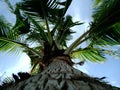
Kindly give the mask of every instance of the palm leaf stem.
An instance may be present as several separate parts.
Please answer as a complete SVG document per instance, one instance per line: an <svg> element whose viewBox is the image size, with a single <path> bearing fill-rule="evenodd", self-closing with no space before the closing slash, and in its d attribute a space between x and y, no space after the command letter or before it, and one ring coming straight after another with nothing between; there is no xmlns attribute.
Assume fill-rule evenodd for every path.
<svg viewBox="0 0 120 90"><path fill-rule="evenodd" d="M11 40L12 39L2 38L0 36L0 40L3 41L10 43L17 44L15 45L21 46L28 49L30 51L34 54L40 57L42 57L42 55L40 55L40 53L31 48L30 48L25 44L15 41Z"/></svg>
<svg viewBox="0 0 120 90"><path fill-rule="evenodd" d="M58 34L55 38L55 42L57 47L59 48L60 46L59 40L59 36ZM61 27L61 26L62 20L60 18L60 22L59 26ZM57 31L60 32L58 31L62 29L61 28ZM62 36L61 37L62 39Z"/></svg>
<svg viewBox="0 0 120 90"><path fill-rule="evenodd" d="M64 52L64 54L70 54L72 50L76 47L81 43L83 42L89 38L86 38L82 40L82 38L84 38L88 33L91 32L93 29L91 29L85 32L85 33L81 35L78 39L75 40L73 43L67 48L66 51ZM82 41L81 40L82 40Z"/></svg>
<svg viewBox="0 0 120 90"><path fill-rule="evenodd" d="M44 56L37 51L33 49L26 46L24 47L26 48L34 54L40 57L42 57Z"/></svg>
<svg viewBox="0 0 120 90"><path fill-rule="evenodd" d="M66 31L67 30L70 28L68 26L63 32L61 36L60 35L60 39L58 39L58 45L60 45L62 41L62 37L63 38Z"/></svg>
<svg viewBox="0 0 120 90"><path fill-rule="evenodd" d="M72 1L73 0L67 0L67 2L66 2L64 10L62 15L63 17L66 13L66 12L68 9Z"/></svg>
<svg viewBox="0 0 120 90"><path fill-rule="evenodd" d="M48 41L52 47L52 45L53 40L50 30L48 20L44 9L43 2L40 0L40 4L43 12L46 25L48 33Z"/></svg>
<svg viewBox="0 0 120 90"><path fill-rule="evenodd" d="M51 34L49 26L47 17L44 17L45 19L47 29L48 33L48 37L50 45L52 46L53 39Z"/></svg>
<svg viewBox="0 0 120 90"><path fill-rule="evenodd" d="M52 30L52 33L53 37L56 31L57 29L58 31L59 32L60 29L61 31L62 26L60 25L64 22L62 22L62 18L61 16L58 20L58 21ZM58 39L59 35L57 35L55 36L55 40L54 40L56 45L59 50L60 47L60 43L58 43ZM59 30L57 28L60 27L59 29ZM57 34L58 34L58 33L57 32Z"/></svg>
<svg viewBox="0 0 120 90"><path fill-rule="evenodd" d="M0 40L3 41L10 43L16 44L20 46L24 46L27 45L16 41L13 41L13 40L1 37L0 36Z"/></svg>

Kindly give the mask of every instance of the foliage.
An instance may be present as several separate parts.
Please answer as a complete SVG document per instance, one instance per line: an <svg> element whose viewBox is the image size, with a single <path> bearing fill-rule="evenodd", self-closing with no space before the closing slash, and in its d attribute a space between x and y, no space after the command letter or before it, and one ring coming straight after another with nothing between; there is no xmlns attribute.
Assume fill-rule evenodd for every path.
<svg viewBox="0 0 120 90"><path fill-rule="evenodd" d="M69 46L67 45L67 41L71 40L72 38L71 34L75 33L71 28L78 25L82 25L83 23L78 21L74 22L72 19L72 16L66 14L67 10L68 10L72 0L67 0L63 1L59 0L23 0L19 3L17 3L15 7L11 5L11 4L8 0L4 0L10 9L12 13L16 15L16 23L14 26L10 27L9 26L1 17L0 20L0 50L7 51L5 50L13 51L17 49L18 48L25 48L23 49L29 56L33 64L33 68L39 64L43 66L44 68L44 64L47 65L50 63L50 58L63 55L68 55L72 58L76 58L84 61L89 60L93 62L100 62L105 60L106 48L103 51L103 47L108 46L112 46L119 45L120 41L119 39L120 37L120 12L119 7L120 9L120 4L119 0L95 0L95 3L93 15L93 20L90 24L90 29L88 30L83 34ZM86 46L83 49L79 46L86 41L88 42ZM32 43L33 45L30 44Z"/></svg>
<svg viewBox="0 0 120 90"><path fill-rule="evenodd" d="M94 19L92 23L91 22L91 27L90 29L92 30L90 34L89 32L90 37L93 37L90 39L94 41L91 42L94 43L98 45L115 45L120 43L120 40L117 38L120 38L120 32L119 34L120 28L116 28L119 27L120 23L120 19L119 14L120 16L120 9L119 11L120 5L119 7L120 2L117 0L104 0L101 5L94 10L93 19ZM98 34L98 30L100 31Z"/></svg>

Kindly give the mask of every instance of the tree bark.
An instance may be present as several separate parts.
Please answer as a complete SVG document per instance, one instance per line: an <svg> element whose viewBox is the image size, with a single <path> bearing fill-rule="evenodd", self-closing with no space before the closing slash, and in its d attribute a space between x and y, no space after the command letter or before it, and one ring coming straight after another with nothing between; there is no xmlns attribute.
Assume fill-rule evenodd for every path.
<svg viewBox="0 0 120 90"><path fill-rule="evenodd" d="M120 89L116 89L115 87L115 89L110 85L106 85L108 84L103 83L96 79L91 77L84 73L76 69L69 65L66 61L60 59L64 57L56 57L48 67L41 73L37 75L33 76L30 78L26 80L22 81L17 84L12 85L2 90L120 90Z"/></svg>

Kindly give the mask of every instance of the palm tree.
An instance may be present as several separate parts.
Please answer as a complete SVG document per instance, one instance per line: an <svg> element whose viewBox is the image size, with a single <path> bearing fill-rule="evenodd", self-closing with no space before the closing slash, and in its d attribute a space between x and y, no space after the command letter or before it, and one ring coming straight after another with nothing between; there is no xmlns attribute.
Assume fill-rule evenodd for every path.
<svg viewBox="0 0 120 90"><path fill-rule="evenodd" d="M75 32L70 28L84 23L78 22L73 22L71 16L65 14L71 4L72 0L67 0L63 1L59 0L24 0L16 5L15 9L7 0L5 0L11 10L16 16L16 24L12 27L10 27L7 31L6 27L1 24L0 29L1 34L0 39L0 49L6 51L4 50L14 51L19 49L17 48L22 48L23 51L27 53L30 58L33 65L33 69L31 70L31 74L35 69L36 71L35 67L39 64L38 75L27 80L23 84L21 81L18 85L10 87L6 90L23 90L21 89L27 90L31 88L34 90L80 90L78 89L87 90L114 90L111 86L106 84L102 82L97 78L93 78L80 71L77 70L72 67L73 63L71 59L75 59L76 58L84 61L88 60L94 62L100 62L105 60L104 54L112 54L116 52L108 50L104 46L109 46L119 45L120 41L118 38L120 37L120 22L119 24L120 19L119 14L120 16L119 4L120 4L119 0L107 0L103 1L99 0L96 0L95 7L93 15L93 20L90 24L90 28L82 35L69 46L67 45L67 41L71 39L71 34ZM87 46L81 49L80 45L87 41ZM30 46L31 43L34 43L34 45ZM6 31L7 33L2 32ZM3 22L1 18L2 24ZM36 86L35 81L37 84Z"/></svg>

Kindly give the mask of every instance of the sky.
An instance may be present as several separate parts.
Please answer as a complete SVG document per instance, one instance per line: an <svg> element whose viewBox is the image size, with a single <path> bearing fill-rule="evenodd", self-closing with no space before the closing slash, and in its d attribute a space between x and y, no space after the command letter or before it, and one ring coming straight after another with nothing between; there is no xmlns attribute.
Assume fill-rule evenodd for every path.
<svg viewBox="0 0 120 90"><path fill-rule="evenodd" d="M106 77L105 81L106 81L115 86L116 86L120 87L120 72L119 67L120 63L120 59L112 58L114 57L108 56L106 54L107 59L105 63L98 63L86 62L83 66L75 65L74 67L86 73L91 76L98 77ZM79 21L84 22L84 25L78 26L71 29L73 29L77 31L77 33L73 35L73 40L67 43L69 44L73 42L73 41L83 33L89 28L88 25L91 20L92 20L91 16L92 12L92 1L94 0L73 0L73 1L68 11L67 10L67 14L69 14L73 16L73 20L75 21ZM28 56L24 53L20 53L22 54L18 56L14 54L9 54L1 52L0 53L0 77L4 78L5 77L9 76L13 73L16 73L22 71L26 72L25 71L29 72L30 70L30 60ZM1 14L4 15L7 19L7 20L14 24L15 22L15 16L9 12L7 6L6 7L5 3L0 2L0 16ZM14 4L15 2L15 0L9 0ZM76 61L78 61L77 59Z"/></svg>

